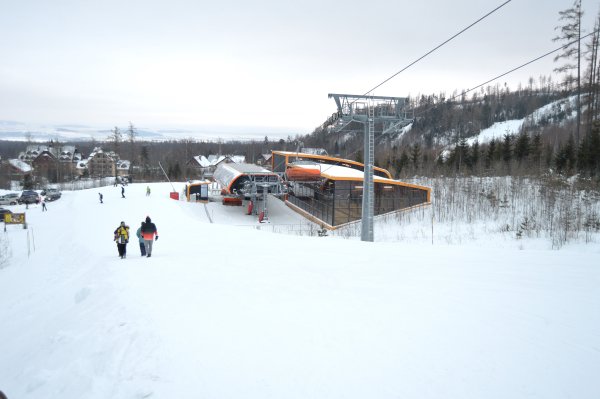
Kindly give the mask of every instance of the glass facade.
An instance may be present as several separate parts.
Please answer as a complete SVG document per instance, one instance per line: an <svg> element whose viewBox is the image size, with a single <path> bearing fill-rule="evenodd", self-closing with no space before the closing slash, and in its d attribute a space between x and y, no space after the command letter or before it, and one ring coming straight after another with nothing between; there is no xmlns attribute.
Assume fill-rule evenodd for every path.
<svg viewBox="0 0 600 399"><path fill-rule="evenodd" d="M355 181L323 179L317 183L310 183L296 182L291 185L288 201L331 226L336 226L361 219L362 209L362 193L363 185L362 181ZM428 202L428 190L396 184L375 182L374 214L379 215L403 209Z"/></svg>

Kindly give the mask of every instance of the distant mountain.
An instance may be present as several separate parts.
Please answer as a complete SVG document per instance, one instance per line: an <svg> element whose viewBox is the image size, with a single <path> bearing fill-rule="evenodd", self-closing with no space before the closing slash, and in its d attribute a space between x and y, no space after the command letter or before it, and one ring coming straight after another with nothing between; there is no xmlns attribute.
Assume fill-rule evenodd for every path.
<svg viewBox="0 0 600 399"><path fill-rule="evenodd" d="M65 141L88 141L92 139L100 141L106 140L111 134L111 129L95 127L86 125L70 124L51 125L29 124L16 121L0 120L0 140L11 141L23 141L30 140L40 142L52 140ZM136 128L138 140L163 141L178 140L190 138L198 140L215 141L219 139L230 140L263 140L266 135L270 137L286 137L290 132L273 133L272 129L267 128L263 130L251 127L245 128L212 127L202 128L167 128L155 129L143 127ZM127 127L120 127L125 140Z"/></svg>

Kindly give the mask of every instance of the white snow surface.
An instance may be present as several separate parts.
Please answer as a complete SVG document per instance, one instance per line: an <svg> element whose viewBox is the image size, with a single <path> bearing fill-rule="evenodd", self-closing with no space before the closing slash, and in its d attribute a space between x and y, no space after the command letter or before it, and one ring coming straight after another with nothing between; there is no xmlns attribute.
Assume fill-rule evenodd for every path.
<svg viewBox="0 0 600 399"><path fill-rule="evenodd" d="M576 96L572 96L567 98L561 99L548 104L536 110L524 118L515 120L509 120L501 122L497 122L488 128L481 130L477 136L469 138L467 142L470 146L477 140L480 144L489 142L493 139L502 141L505 134L515 135L519 135L524 124L535 125L539 124L542 119L555 119L558 112L565 112L569 111L567 116L567 120L573 118L575 114L572 110L575 108Z"/></svg>
<svg viewBox="0 0 600 399"><path fill-rule="evenodd" d="M491 127L481 130L478 136L472 137L467 140L468 145L472 145L477 140L480 144L489 142L493 139L502 141L505 134L518 135L524 122L524 119L520 119L518 120L510 120L502 122L498 122L494 123Z"/></svg>
<svg viewBox="0 0 600 399"><path fill-rule="evenodd" d="M188 203L168 199L170 184L151 184L152 196L145 197L146 184L128 185L125 200L114 187L68 192L42 212L38 205L27 209L28 229L10 225L5 234L11 256L0 272L0 389L10 398L104 399L109 398L389 398L600 398L600 250L595 246L582 251L577 245L560 250L522 250L485 244L453 246L395 242L366 243L334 237L303 237L257 231L255 217L243 215L242 208ZM135 236L129 245L127 259L119 259L112 235L121 220L127 221L133 233L148 214L157 225L159 236L151 258L141 258ZM278 201L271 201L271 223L300 223L302 219ZM98 202L98 192L104 193L104 205Z"/></svg>

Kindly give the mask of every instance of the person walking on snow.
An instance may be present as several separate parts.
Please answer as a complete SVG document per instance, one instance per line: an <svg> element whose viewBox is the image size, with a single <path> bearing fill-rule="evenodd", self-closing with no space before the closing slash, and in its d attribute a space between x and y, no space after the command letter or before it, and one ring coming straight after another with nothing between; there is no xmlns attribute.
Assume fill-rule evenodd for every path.
<svg viewBox="0 0 600 399"><path fill-rule="evenodd" d="M99 200L102 205L103 202L103 197L102 193L98 193L99 195Z"/></svg>
<svg viewBox="0 0 600 399"><path fill-rule="evenodd" d="M141 227L139 227L136 233L137 238L138 237L141 254L141 256L146 256L145 241L143 236L141 232L142 226L144 226L144 221L141 222Z"/></svg>
<svg viewBox="0 0 600 399"><path fill-rule="evenodd" d="M147 216L145 220L141 227L141 233L144 239L145 246L147 257L151 257L152 251L153 240L158 240L159 236L158 237L157 229L155 224L151 222L150 216Z"/></svg>
<svg viewBox="0 0 600 399"><path fill-rule="evenodd" d="M151 190L149 186L147 186L146 192L146 196L150 196Z"/></svg>
<svg viewBox="0 0 600 399"><path fill-rule="evenodd" d="M46 197L41 197L42 212L43 211L47 211L46 203L45 198Z"/></svg>
<svg viewBox="0 0 600 399"><path fill-rule="evenodd" d="M125 189L123 185L121 190L122 198L125 198L124 192L125 194Z"/></svg>
<svg viewBox="0 0 600 399"><path fill-rule="evenodd" d="M126 225L124 221L121 221L120 225L114 232L114 240L117 244L119 255L122 259L126 258L126 246L128 242L129 238L129 226Z"/></svg>

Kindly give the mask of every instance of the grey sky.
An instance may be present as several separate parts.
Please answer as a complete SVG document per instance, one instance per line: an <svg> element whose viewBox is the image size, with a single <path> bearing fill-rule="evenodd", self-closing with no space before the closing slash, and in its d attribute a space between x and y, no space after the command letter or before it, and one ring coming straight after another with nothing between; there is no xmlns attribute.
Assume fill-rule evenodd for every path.
<svg viewBox="0 0 600 399"><path fill-rule="evenodd" d="M503 2L472 0L406 2L386 0L348 1L309 0L290 2L280 0L207 2L199 0L96 0L90 1L0 0L0 120L15 120L27 123L75 123L109 127L133 122L150 128L213 125L280 128L286 132L308 133L335 110L334 102L326 97L329 92L362 94ZM376 95L401 96L455 91L472 87L559 46L551 41L560 11L572 5L572 0L514 0L493 15L377 90ZM549 75L554 67L551 56L499 81L516 88L518 82L526 83L529 76ZM598 3L584 0L584 27L589 33L598 10Z"/></svg>

